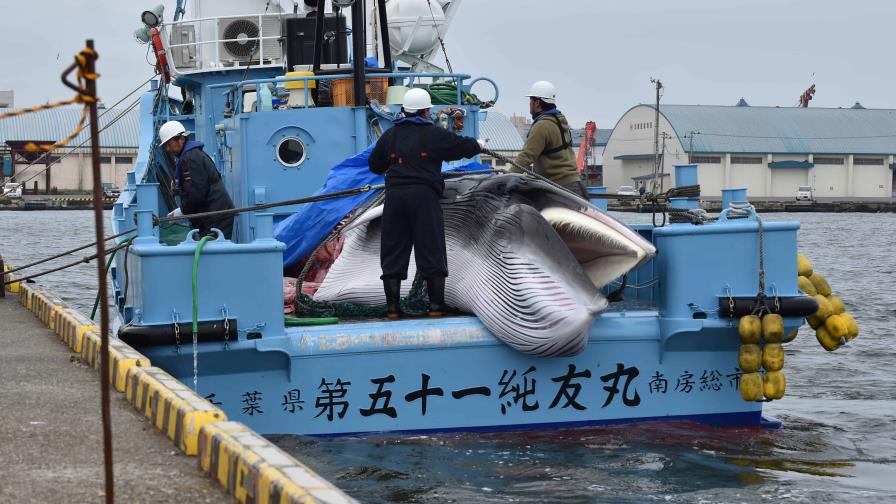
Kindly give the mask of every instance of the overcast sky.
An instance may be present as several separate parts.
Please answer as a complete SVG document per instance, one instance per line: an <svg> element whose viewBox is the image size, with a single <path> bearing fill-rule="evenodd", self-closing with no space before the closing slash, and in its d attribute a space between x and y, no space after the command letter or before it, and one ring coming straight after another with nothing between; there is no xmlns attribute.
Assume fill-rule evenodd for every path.
<svg viewBox="0 0 896 504"><path fill-rule="evenodd" d="M818 90L810 107L849 107L857 100L869 108L896 108L893 86L896 76L891 54L896 2L887 0L556 0L464 0L445 41L454 70L494 78L502 88L497 109L508 114L528 112L524 95L533 80L552 80L558 88L559 105L575 127L593 119L602 128L612 128L620 116L633 105L654 100L649 77L659 77L665 85L664 103L733 105L742 96L752 105L793 106L804 89L814 82ZM57 78L87 37L93 37L101 54L99 91L109 105L151 75L145 46L135 43L132 33L139 23L139 12L158 3L127 0L70 0L32 1L8 0L0 37L4 47L0 89L15 89L17 108L71 96ZM167 1L166 19L170 19L175 1ZM487 85L480 92L490 98Z"/></svg>

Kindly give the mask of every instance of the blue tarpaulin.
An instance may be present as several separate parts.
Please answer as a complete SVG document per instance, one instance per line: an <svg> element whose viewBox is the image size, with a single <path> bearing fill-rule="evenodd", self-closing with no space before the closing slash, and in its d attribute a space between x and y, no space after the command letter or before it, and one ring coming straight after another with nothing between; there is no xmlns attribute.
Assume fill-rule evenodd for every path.
<svg viewBox="0 0 896 504"><path fill-rule="evenodd" d="M362 205L374 197L380 191L373 191L352 196L317 202L306 205L299 211L285 219L276 225L274 230L275 238L287 245L284 254L284 265L290 265L308 256L330 233L337 224L354 209ZM374 146L370 146L362 152L345 160L332 168L323 187L313 194L317 195L383 183L385 178L370 171L368 165L368 158ZM465 171L489 169L488 166L473 162L460 166L443 165L443 171Z"/></svg>

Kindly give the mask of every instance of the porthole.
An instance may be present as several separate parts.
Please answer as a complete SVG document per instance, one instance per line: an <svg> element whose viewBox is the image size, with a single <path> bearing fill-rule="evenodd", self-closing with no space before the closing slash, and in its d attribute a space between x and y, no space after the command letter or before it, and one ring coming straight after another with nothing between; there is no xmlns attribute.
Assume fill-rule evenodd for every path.
<svg viewBox="0 0 896 504"><path fill-rule="evenodd" d="M294 167L300 165L306 158L306 146L302 141L294 137L287 137L280 141L277 146L277 158L285 167Z"/></svg>

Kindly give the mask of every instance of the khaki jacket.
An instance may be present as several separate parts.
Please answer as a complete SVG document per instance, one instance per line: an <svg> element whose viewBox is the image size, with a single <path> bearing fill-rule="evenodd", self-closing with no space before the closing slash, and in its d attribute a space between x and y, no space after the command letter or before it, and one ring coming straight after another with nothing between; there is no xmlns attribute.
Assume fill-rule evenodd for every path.
<svg viewBox="0 0 896 504"><path fill-rule="evenodd" d="M577 162L571 143L571 135L568 122L561 112L554 115L547 114L538 119L532 126L522 151L515 160L516 164L524 167L528 167L533 164L537 173L563 186L582 180L577 170ZM563 138L554 117L558 118L570 147L548 154L544 152L564 145ZM512 171L521 172L519 168L511 167Z"/></svg>

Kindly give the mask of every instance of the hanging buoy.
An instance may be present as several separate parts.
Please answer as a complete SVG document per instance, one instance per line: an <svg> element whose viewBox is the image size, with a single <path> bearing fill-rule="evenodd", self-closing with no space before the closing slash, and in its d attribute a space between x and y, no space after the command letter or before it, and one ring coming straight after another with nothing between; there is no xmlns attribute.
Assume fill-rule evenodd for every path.
<svg viewBox="0 0 896 504"><path fill-rule="evenodd" d="M810 261L803 254L797 254L797 263L798 275L802 277L810 277L813 273L813 267Z"/></svg>
<svg viewBox="0 0 896 504"><path fill-rule="evenodd" d="M762 366L765 371L779 371L783 368L784 362L784 351L782 345L779 343L767 343L762 350Z"/></svg>
<svg viewBox="0 0 896 504"><path fill-rule="evenodd" d="M758 372L760 368L762 352L759 346L755 344L745 344L740 347L738 364L740 369L747 373Z"/></svg>
<svg viewBox="0 0 896 504"><path fill-rule="evenodd" d="M784 324L783 317L778 314L766 314L761 318L763 340L768 343L780 343L784 336Z"/></svg>
<svg viewBox="0 0 896 504"><path fill-rule="evenodd" d="M840 339L832 337L827 331L824 326L819 326L816 330L816 337L818 341L825 350L831 352L839 348L840 344Z"/></svg>
<svg viewBox="0 0 896 504"><path fill-rule="evenodd" d="M843 301L837 296L832 294L826 297L831 307L832 314L841 314L845 311L845 307Z"/></svg>
<svg viewBox="0 0 896 504"><path fill-rule="evenodd" d="M839 315L834 314L826 319L824 327L831 336L838 339L841 338L845 338L848 334L847 322Z"/></svg>
<svg viewBox="0 0 896 504"><path fill-rule="evenodd" d="M794 340L797 336L799 332L799 328L795 329L785 337L782 341L782 343L788 343Z"/></svg>
<svg viewBox="0 0 896 504"><path fill-rule="evenodd" d="M816 294L818 295L813 296L819 304L819 307L814 316L821 319L823 321L827 319L833 313L831 306L826 297L820 294Z"/></svg>
<svg viewBox="0 0 896 504"><path fill-rule="evenodd" d="M800 276L798 279L798 288L804 293L810 296L814 296L818 294L817 290L812 283L808 278L804 276Z"/></svg>
<svg viewBox="0 0 896 504"><path fill-rule="evenodd" d="M749 372L741 375L739 382L739 388L742 398L746 401L757 401L762 399L763 395L763 380L759 372Z"/></svg>
<svg viewBox="0 0 896 504"><path fill-rule="evenodd" d="M809 277L809 279L815 287L818 293L823 296L827 296L831 294L831 289L829 284L825 278L820 274L814 271Z"/></svg>
<svg viewBox="0 0 896 504"><path fill-rule="evenodd" d="M781 399L784 395L786 384L784 373L781 371L767 371L763 378L763 394L768 399Z"/></svg>
<svg viewBox="0 0 896 504"><path fill-rule="evenodd" d="M758 344L761 339L761 334L762 328L760 318L754 315L747 315L740 318L738 326L738 330L741 341L745 344Z"/></svg>
<svg viewBox="0 0 896 504"><path fill-rule="evenodd" d="M846 312L839 315L846 321L847 327L847 334L846 339L851 340L859 335L859 329L858 325L856 321L850 313Z"/></svg>

